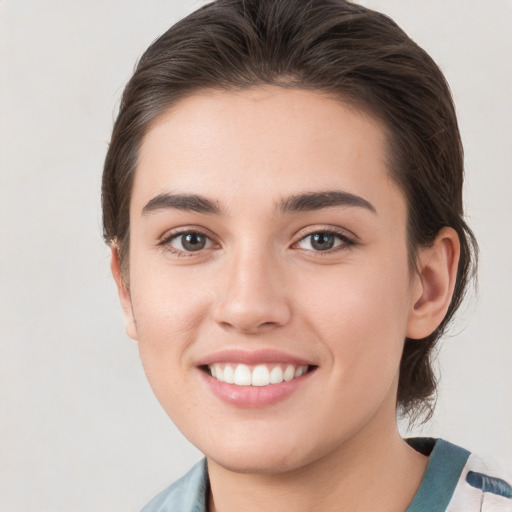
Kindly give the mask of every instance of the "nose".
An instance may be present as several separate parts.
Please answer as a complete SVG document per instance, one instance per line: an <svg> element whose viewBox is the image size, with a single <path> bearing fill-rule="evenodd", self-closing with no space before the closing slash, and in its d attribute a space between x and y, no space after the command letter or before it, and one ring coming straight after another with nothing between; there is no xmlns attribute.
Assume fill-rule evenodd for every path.
<svg viewBox="0 0 512 512"><path fill-rule="evenodd" d="M239 255L227 266L218 298L214 307L214 320L224 328L232 328L241 333L254 334L267 331L287 324L291 317L291 310L285 285L286 279L283 271L276 261L266 255L254 254Z"/></svg>

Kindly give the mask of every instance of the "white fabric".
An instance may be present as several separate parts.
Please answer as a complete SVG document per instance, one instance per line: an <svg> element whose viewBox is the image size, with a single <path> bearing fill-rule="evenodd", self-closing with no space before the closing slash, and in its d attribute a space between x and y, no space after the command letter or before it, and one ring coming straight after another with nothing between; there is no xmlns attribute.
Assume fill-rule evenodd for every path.
<svg viewBox="0 0 512 512"><path fill-rule="evenodd" d="M507 480L508 482L512 482L511 475L503 475L503 472L490 464L483 462L480 458L473 454L471 454L461 474L453 495L445 512L512 512L512 498L508 498L488 492L483 493L481 490L470 485L466 480L469 471L473 471L493 477Z"/></svg>

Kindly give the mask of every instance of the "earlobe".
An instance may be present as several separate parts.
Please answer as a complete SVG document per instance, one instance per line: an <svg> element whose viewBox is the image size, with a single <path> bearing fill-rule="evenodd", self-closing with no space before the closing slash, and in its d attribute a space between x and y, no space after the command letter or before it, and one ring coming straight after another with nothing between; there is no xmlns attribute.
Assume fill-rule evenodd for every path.
<svg viewBox="0 0 512 512"><path fill-rule="evenodd" d="M119 297L122 307L124 315L126 327L126 332L129 337L137 341L137 331L131 298L129 289L127 285L121 269L121 264L119 258L119 252L117 247L113 244L111 246L111 271L117 287Z"/></svg>
<svg viewBox="0 0 512 512"><path fill-rule="evenodd" d="M432 246L420 248L417 262L418 272L414 286L414 295L412 301L406 336L412 339L421 339L430 335L439 325L445 316L451 301L456 281L457 271L460 254L460 243L457 233L452 228L444 227L438 234Z"/></svg>

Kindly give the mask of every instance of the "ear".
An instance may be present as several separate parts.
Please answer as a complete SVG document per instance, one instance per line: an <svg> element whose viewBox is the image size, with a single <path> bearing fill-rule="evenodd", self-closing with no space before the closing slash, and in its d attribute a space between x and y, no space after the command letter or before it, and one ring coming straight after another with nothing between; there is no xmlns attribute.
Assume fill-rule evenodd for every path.
<svg viewBox="0 0 512 512"><path fill-rule="evenodd" d="M451 301L455 285L460 254L460 244L458 236L454 229L445 226L438 234L432 246L421 248L418 255L417 266L418 270L413 285L413 302L408 321L406 336L413 339L421 339L430 335L441 323L447 311Z"/></svg>
<svg viewBox="0 0 512 512"><path fill-rule="evenodd" d="M121 269L121 267L118 248L113 244L111 246L111 271L117 287L119 297L122 307L124 315L126 327L126 332L129 337L137 341L137 330L130 293Z"/></svg>

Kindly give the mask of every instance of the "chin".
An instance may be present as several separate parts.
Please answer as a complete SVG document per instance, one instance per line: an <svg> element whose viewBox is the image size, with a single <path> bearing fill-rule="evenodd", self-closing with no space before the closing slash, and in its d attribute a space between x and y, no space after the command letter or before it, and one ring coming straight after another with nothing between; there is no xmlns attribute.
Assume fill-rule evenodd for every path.
<svg viewBox="0 0 512 512"><path fill-rule="evenodd" d="M205 445L201 450L209 460L229 471L244 474L251 474L274 475L292 472L310 464L330 452L329 446L308 446L299 435L294 440L289 431L286 435L272 433L269 438L254 433L254 436L245 436L238 440L233 436L227 436L222 441L217 438L218 443Z"/></svg>
<svg viewBox="0 0 512 512"><path fill-rule="evenodd" d="M206 454L208 461L211 461L229 471L242 474L250 474L273 475L287 473L295 470L305 465L300 461L300 457L273 453L254 453L252 450L235 453L215 453L210 456Z"/></svg>

